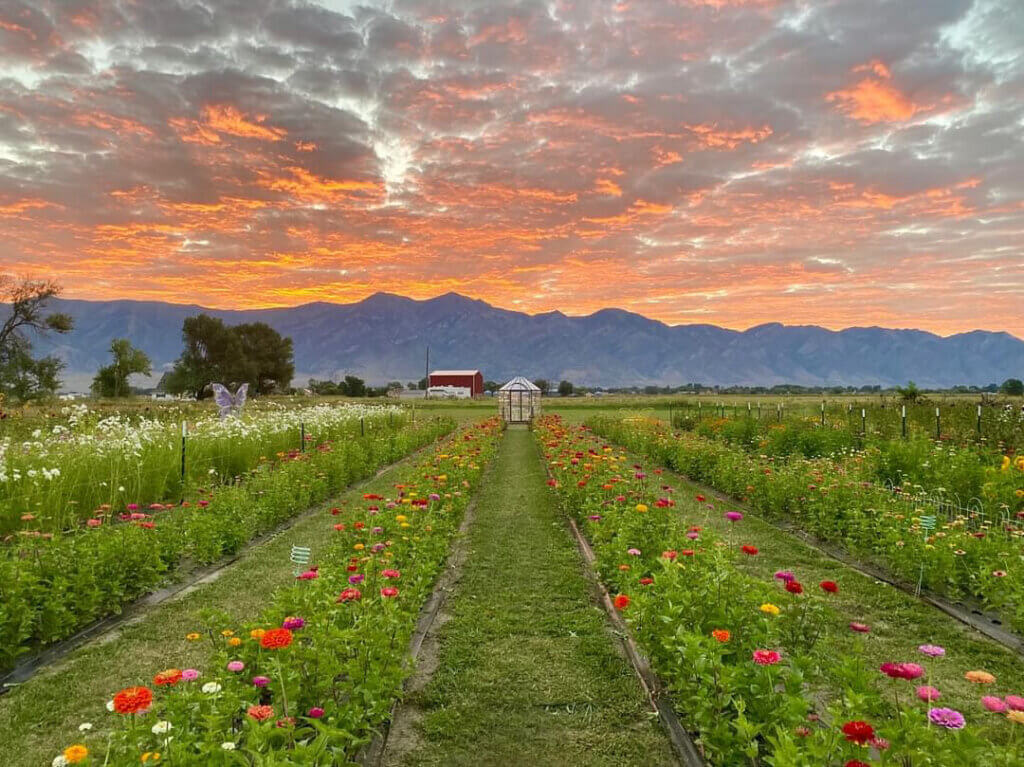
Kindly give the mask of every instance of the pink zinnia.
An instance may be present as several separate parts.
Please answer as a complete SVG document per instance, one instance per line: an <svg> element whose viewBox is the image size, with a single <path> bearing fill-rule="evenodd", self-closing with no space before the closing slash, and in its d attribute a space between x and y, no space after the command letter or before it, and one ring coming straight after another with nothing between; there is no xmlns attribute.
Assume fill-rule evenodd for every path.
<svg viewBox="0 0 1024 767"><path fill-rule="evenodd" d="M257 687L262 688L267 686L271 681L268 677L260 675L252 678L252 684Z"/></svg>
<svg viewBox="0 0 1024 767"><path fill-rule="evenodd" d="M943 647L929 644L925 644L918 647L920 652L931 657L941 657L945 655L945 651Z"/></svg>
<svg viewBox="0 0 1024 767"><path fill-rule="evenodd" d="M880 666L880 670L891 678L896 678L908 680L919 678L924 674L924 670L920 665L913 663L885 663Z"/></svg>
<svg viewBox="0 0 1024 767"><path fill-rule="evenodd" d="M349 583L354 585L358 585L364 581L364 574L354 574L348 578Z"/></svg>
<svg viewBox="0 0 1024 767"><path fill-rule="evenodd" d="M342 591L337 599L337 602L342 603L359 600L361 597L361 592L355 588L347 588Z"/></svg>
<svg viewBox="0 0 1024 767"><path fill-rule="evenodd" d="M183 681L193 681L199 677L200 673L198 670L191 668L182 671L182 675L181 677Z"/></svg>
<svg viewBox="0 0 1024 767"><path fill-rule="evenodd" d="M928 702L935 700L941 697L940 691L934 687L926 685L917 687L916 691L917 697L922 700Z"/></svg>
<svg viewBox="0 0 1024 767"><path fill-rule="evenodd" d="M1024 711L1024 697L1013 695L1008 695L1004 697L1006 703L1011 710L1018 711Z"/></svg>
<svg viewBox="0 0 1024 767"><path fill-rule="evenodd" d="M227 670L234 672L239 672L243 670L245 666L243 662L236 660L230 661L227 665Z"/></svg>
<svg viewBox="0 0 1024 767"><path fill-rule="evenodd" d="M397 588L391 587L382 588L380 592L382 597L389 598L396 597L399 592Z"/></svg>
<svg viewBox="0 0 1024 767"><path fill-rule="evenodd" d="M282 628L291 630L304 628L305 620L300 617L287 617L282 624Z"/></svg>
<svg viewBox="0 0 1024 767"><path fill-rule="evenodd" d="M982 705L988 710L992 712L999 713L1005 712L1008 706L1004 701L997 697L993 696L986 696L981 698Z"/></svg>
<svg viewBox="0 0 1024 767"><path fill-rule="evenodd" d="M319 707L311 707L306 715L310 718L318 719L322 717L325 712L323 708Z"/></svg>
<svg viewBox="0 0 1024 767"><path fill-rule="evenodd" d="M850 630L859 633L870 633L870 627L866 624L858 622L851 622L849 625Z"/></svg>
<svg viewBox="0 0 1024 767"><path fill-rule="evenodd" d="M765 666L778 664L781 657L779 653L772 650L758 649L753 652L752 657L754 662L759 665Z"/></svg>
<svg viewBox="0 0 1024 767"><path fill-rule="evenodd" d="M393 569L384 569L381 574L385 578L392 579L396 579L400 578L400 571Z"/></svg>
<svg viewBox="0 0 1024 767"><path fill-rule="evenodd" d="M93 528L98 527L102 525L102 520L96 518L92 518L87 520L87 526Z"/></svg>
<svg viewBox="0 0 1024 767"><path fill-rule="evenodd" d="M781 570L783 571L778 571L774 574L774 578L781 581L788 582L795 580L795 575L791 571L785 570Z"/></svg>
<svg viewBox="0 0 1024 767"><path fill-rule="evenodd" d="M641 551L639 549L635 548L631 548L627 550L627 554L631 555L632 556L639 556L641 555Z"/></svg>
<svg viewBox="0 0 1024 767"><path fill-rule="evenodd" d="M962 729L965 725L965 719L962 714L952 709L946 708L933 708L928 711L928 716L931 722L939 726L949 729Z"/></svg>
<svg viewBox="0 0 1024 767"><path fill-rule="evenodd" d="M724 514L726 519L732 522L738 521L743 519L743 514L737 511L729 511Z"/></svg>
<svg viewBox="0 0 1024 767"><path fill-rule="evenodd" d="M300 574L296 579L303 580L312 580L318 578L318 572L315 570L309 570Z"/></svg>

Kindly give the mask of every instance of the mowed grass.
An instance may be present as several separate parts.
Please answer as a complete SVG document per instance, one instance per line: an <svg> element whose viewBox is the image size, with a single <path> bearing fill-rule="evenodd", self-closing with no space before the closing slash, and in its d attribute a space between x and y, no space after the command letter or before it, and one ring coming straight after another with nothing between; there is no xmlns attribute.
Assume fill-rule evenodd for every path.
<svg viewBox="0 0 1024 767"><path fill-rule="evenodd" d="M46 765L66 746L83 740L77 726L86 721L95 727L86 741L94 751L102 747L104 730L117 723L104 704L122 687L138 684L151 685L154 673L170 667L208 669L213 650L206 641L188 642L184 636L202 625L201 615L204 610L218 610L229 616L222 628L237 629L240 622L257 616L268 603L275 588L293 582L294 567L289 558L292 545L311 546L314 564L332 521L330 507L358 504L364 492L393 493L395 468L417 458L409 456L388 468L376 478L355 486L271 540L244 553L240 560L222 571L219 577L178 599L158 605L138 620L77 650L0 698L0 766L11 767Z"/></svg>
<svg viewBox="0 0 1024 767"><path fill-rule="evenodd" d="M469 553L453 596L445 607L448 619L440 631L440 665L424 689L409 696L404 705L414 710L417 721L411 745L389 750L388 765L658 765L675 763L670 747L627 661L619 652L602 610L591 601L580 556L550 502L538 449L528 430L509 429L495 466L479 496L468 542Z"/></svg>

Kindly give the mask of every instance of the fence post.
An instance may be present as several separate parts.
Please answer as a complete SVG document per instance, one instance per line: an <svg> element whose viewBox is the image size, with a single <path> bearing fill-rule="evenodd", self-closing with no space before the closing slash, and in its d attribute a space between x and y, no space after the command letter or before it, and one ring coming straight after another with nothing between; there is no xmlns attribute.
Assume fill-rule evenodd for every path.
<svg viewBox="0 0 1024 767"><path fill-rule="evenodd" d="M759 422L761 418L761 404L758 400L757 404L758 418Z"/></svg>
<svg viewBox="0 0 1024 767"><path fill-rule="evenodd" d="M365 436L365 421L364 417L360 417L361 436Z"/></svg>
<svg viewBox="0 0 1024 767"><path fill-rule="evenodd" d="M861 435L864 436L866 435L866 409L862 407L861 414L862 426L861 431Z"/></svg>
<svg viewBox="0 0 1024 767"><path fill-rule="evenodd" d="M747 404L748 416L748 420L751 416L752 412L751 404L748 400Z"/></svg>
<svg viewBox="0 0 1024 767"><path fill-rule="evenodd" d="M935 413L936 419L936 440L940 440L941 436L941 431L940 408L936 407Z"/></svg>
<svg viewBox="0 0 1024 767"><path fill-rule="evenodd" d="M183 504L185 497L186 471L186 447L187 421L183 421L181 427L181 443L180 466L181 496L181 501Z"/></svg>
<svg viewBox="0 0 1024 767"><path fill-rule="evenodd" d="M777 403L777 421L781 422L782 418L782 407L781 403Z"/></svg>
<svg viewBox="0 0 1024 767"><path fill-rule="evenodd" d="M979 403L977 406L977 416L976 427L978 435L980 436L982 431L981 427L982 411L982 407Z"/></svg>
<svg viewBox="0 0 1024 767"><path fill-rule="evenodd" d="M821 404L821 426L824 427L825 425L825 401L823 400Z"/></svg>
<svg viewBox="0 0 1024 767"><path fill-rule="evenodd" d="M300 452L305 452L305 434L304 421L300 421Z"/></svg>
<svg viewBox="0 0 1024 767"><path fill-rule="evenodd" d="M903 438L906 438L907 434L906 421L906 404L902 405L901 418L901 433Z"/></svg>

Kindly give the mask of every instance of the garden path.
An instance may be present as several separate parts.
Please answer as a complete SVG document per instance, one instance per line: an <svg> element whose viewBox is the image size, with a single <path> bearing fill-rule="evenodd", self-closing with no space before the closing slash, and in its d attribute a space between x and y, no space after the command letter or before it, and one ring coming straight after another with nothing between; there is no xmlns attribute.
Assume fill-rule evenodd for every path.
<svg viewBox="0 0 1024 767"><path fill-rule="evenodd" d="M386 765L652 765L675 764L671 749L626 659L619 652L602 610L592 602L580 557L546 491L544 470L535 440L526 429L509 428L491 474L480 493L468 543L469 552L453 596L437 619L406 700L400 708L382 759Z"/></svg>

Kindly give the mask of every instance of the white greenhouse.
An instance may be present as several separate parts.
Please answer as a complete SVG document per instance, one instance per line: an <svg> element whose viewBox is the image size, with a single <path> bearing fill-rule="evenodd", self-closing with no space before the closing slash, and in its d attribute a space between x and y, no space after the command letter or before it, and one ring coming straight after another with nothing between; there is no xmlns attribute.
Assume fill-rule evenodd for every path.
<svg viewBox="0 0 1024 767"><path fill-rule="evenodd" d="M528 423L541 414L541 390L530 381L520 375L509 381L498 390L498 404L501 417L507 423Z"/></svg>

